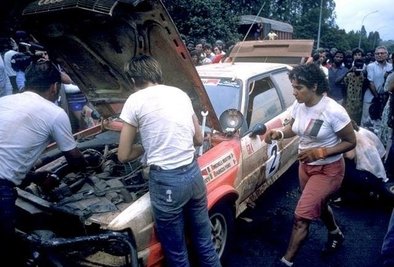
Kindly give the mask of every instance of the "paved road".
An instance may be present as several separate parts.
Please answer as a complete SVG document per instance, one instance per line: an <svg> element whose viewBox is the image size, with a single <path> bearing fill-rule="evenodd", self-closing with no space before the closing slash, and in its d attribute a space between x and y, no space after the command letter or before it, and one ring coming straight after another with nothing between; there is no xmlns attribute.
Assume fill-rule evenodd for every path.
<svg viewBox="0 0 394 267"><path fill-rule="evenodd" d="M327 233L322 221L312 223L308 239L300 251L295 261L295 267L379 267L379 254L382 240L386 231L391 209L388 205L362 197L357 193L351 198L345 202L333 207L338 223L345 235L345 241L342 248L334 255L327 258L321 258L320 252L327 238ZM226 267L245 267L270 266L281 257L287 246L292 224L293 212L299 196L296 167L296 164L270 188L264 194L257 202L255 208L246 210L237 221L234 248Z"/></svg>

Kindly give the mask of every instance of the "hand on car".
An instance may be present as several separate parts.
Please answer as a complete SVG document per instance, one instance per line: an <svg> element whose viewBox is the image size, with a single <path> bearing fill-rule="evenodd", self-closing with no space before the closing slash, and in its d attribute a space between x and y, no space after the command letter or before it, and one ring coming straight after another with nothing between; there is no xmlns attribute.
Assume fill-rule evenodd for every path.
<svg viewBox="0 0 394 267"><path fill-rule="evenodd" d="M34 183L38 185L41 189L43 192L47 193L49 192L60 184L60 180L58 176L55 174L48 171L39 171L35 172L29 172L26 176L21 186L22 188L29 185L30 183Z"/></svg>
<svg viewBox="0 0 394 267"><path fill-rule="evenodd" d="M313 148L302 150L299 152L298 156L298 160L299 160L304 163L307 163L319 160L320 159L325 159L327 155L327 149L322 147L317 147L319 148Z"/></svg>
<svg viewBox="0 0 394 267"><path fill-rule="evenodd" d="M58 176L54 174L50 174L42 180L40 184L38 184L42 190L43 192L48 193L60 185L60 180Z"/></svg>
<svg viewBox="0 0 394 267"><path fill-rule="evenodd" d="M271 144L272 142L272 140L278 140L283 139L283 132L282 132L278 130L274 130L272 129L268 131L265 136L265 139L264 139L266 143Z"/></svg>

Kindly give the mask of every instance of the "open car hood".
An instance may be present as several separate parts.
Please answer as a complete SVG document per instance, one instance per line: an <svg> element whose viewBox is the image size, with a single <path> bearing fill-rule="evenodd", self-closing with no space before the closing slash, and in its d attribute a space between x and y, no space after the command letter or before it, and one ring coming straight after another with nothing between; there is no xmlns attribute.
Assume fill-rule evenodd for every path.
<svg viewBox="0 0 394 267"><path fill-rule="evenodd" d="M207 122L211 127L220 130L220 125L201 81L191 61L190 56L171 18L160 0L56 0L50 1L41 0L28 2L20 9L20 22L24 29L48 50L51 59L60 63L72 79L86 95L103 117L108 117L120 112L120 106L113 103L123 103L133 91L123 71L124 66L133 56L145 54L153 56L161 63L165 84L178 87L185 91L191 98L196 114L200 116L201 111L209 111Z"/></svg>

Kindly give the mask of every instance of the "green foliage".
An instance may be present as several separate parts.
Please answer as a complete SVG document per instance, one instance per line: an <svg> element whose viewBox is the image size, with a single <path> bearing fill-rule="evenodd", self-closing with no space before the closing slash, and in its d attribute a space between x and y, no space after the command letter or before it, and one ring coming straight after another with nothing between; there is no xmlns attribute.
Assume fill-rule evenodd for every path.
<svg viewBox="0 0 394 267"><path fill-rule="evenodd" d="M382 42L378 45L383 45L387 47L389 52L392 53L394 53L394 40L391 40L389 41Z"/></svg>
<svg viewBox="0 0 394 267"><path fill-rule="evenodd" d="M292 25L294 30L293 35L293 39L313 39L317 42L318 36L320 9L320 5L322 2L322 16L320 36L320 47L329 48L335 47L345 51L358 47L361 33L361 47L364 51L372 50L382 42L378 32L373 32L367 33L363 27L360 31L351 31L347 33L336 25L335 20L336 16L335 11L335 4L334 0L162 0L166 6L176 25L180 33L187 37L189 41L195 41L201 38L205 38L208 42L212 43L219 38L227 43L240 41L243 37L238 33L239 27L239 19L241 15L257 15L263 5L263 8L259 16L276 20L288 23ZM394 43L388 43L389 51L393 51Z"/></svg>
<svg viewBox="0 0 394 267"><path fill-rule="evenodd" d="M205 38L208 42L212 43L218 39L225 40L226 42L233 41L238 41L240 37L237 31L239 20L239 14L228 1L216 0L163 0L163 2L166 6L180 33L184 35L190 41L195 41L201 38Z"/></svg>

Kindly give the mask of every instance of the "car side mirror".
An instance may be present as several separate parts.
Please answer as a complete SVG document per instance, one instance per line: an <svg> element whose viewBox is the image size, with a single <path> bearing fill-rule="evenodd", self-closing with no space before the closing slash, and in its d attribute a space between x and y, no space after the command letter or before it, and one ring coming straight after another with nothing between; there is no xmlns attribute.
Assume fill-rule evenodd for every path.
<svg viewBox="0 0 394 267"><path fill-rule="evenodd" d="M219 120L223 130L226 135L230 135L234 133L240 129L244 122L244 118L241 112L236 109L228 109L223 112L220 116Z"/></svg>
<svg viewBox="0 0 394 267"><path fill-rule="evenodd" d="M259 123L255 124L252 128L250 134L249 132L249 137L253 138L258 135L262 135L266 133L267 129L265 125L261 123Z"/></svg>

